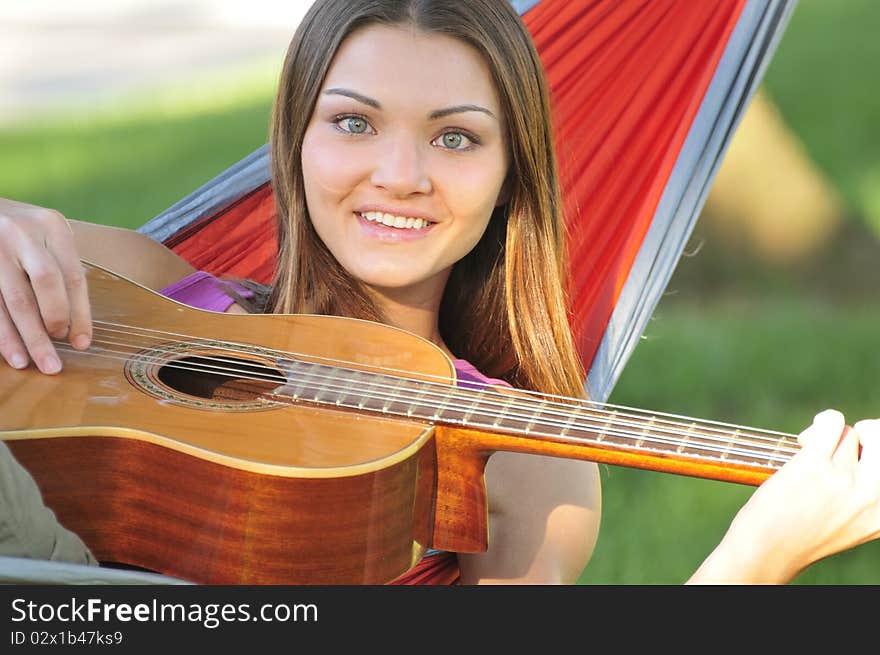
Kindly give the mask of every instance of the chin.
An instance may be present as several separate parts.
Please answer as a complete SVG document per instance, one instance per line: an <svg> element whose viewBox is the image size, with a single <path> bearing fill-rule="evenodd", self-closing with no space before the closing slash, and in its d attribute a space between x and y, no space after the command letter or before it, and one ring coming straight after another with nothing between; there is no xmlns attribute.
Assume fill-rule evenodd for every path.
<svg viewBox="0 0 880 655"><path fill-rule="evenodd" d="M412 262L396 265L392 262L382 260L371 262L358 262L361 265L345 266L346 270L355 278L364 284L372 287L394 289L401 289L420 284L432 276L429 271L413 271Z"/></svg>
<svg viewBox="0 0 880 655"><path fill-rule="evenodd" d="M378 290L395 291L401 291L416 285L422 280L403 279L398 275L377 275L373 276L359 276L358 279L364 284L370 287Z"/></svg>

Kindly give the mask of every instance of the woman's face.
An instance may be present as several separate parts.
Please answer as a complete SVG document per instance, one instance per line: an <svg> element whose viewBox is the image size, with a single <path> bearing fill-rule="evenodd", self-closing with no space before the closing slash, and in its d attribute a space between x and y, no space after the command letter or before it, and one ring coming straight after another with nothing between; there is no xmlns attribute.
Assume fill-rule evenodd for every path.
<svg viewBox="0 0 880 655"><path fill-rule="evenodd" d="M329 250L351 275L377 290L414 293L414 299L438 301L453 264L469 252L480 239L497 204L508 164L505 130L499 99L487 64L475 49L452 37L419 31L415 28L372 25L355 31L342 43L330 67L303 139L302 162L307 205L314 228Z"/></svg>

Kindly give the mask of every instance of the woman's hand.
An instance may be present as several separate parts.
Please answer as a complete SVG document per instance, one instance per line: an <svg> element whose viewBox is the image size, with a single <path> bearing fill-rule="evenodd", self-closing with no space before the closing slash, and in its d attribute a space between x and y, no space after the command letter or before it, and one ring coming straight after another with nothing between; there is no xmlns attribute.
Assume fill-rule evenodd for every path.
<svg viewBox="0 0 880 655"><path fill-rule="evenodd" d="M85 275L76 248L72 231L65 218L56 211L0 198L0 355L14 368L25 368L32 359L42 372L52 374L61 370L61 362L50 339L67 339L74 348L84 351L91 341L91 316Z"/></svg>
<svg viewBox="0 0 880 655"><path fill-rule="evenodd" d="M880 536L880 419L860 421L851 428L847 427L842 414L834 410L826 410L815 417L813 424L799 435L800 451L776 473L762 484L738 513L722 541L688 582L719 584L787 583L812 564L835 553L852 548Z"/></svg>

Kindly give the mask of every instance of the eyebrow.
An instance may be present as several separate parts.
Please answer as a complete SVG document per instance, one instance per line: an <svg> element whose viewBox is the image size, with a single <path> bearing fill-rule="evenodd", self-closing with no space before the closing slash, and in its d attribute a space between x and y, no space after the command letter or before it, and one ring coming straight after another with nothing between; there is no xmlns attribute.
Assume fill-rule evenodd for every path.
<svg viewBox="0 0 880 655"><path fill-rule="evenodd" d="M463 104L436 110L429 113L428 117L433 120L454 114L472 111L482 112L497 120L497 118L492 111L482 106L471 104ZM324 91L324 95L340 95L345 96L372 107L376 109L382 109L381 104L376 100L351 90L343 88L332 88Z"/></svg>
<svg viewBox="0 0 880 655"><path fill-rule="evenodd" d="M345 96L377 109L381 109L381 104L376 100L363 95L351 90L342 88L332 88L324 91L324 95L340 95Z"/></svg>
<svg viewBox="0 0 880 655"><path fill-rule="evenodd" d="M497 119L494 113L488 109L478 105L467 104L450 107L433 111L429 115L430 120L444 117L452 114L473 111L481 112L486 114L493 118Z"/></svg>

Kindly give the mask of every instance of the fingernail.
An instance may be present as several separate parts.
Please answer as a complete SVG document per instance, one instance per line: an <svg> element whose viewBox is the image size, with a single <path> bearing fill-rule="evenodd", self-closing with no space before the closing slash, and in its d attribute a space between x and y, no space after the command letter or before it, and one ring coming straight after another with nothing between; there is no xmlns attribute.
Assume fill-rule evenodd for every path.
<svg viewBox="0 0 880 655"><path fill-rule="evenodd" d="M90 343L89 336L82 334L75 336L73 340L73 345L76 349L81 350L87 349Z"/></svg>
<svg viewBox="0 0 880 655"><path fill-rule="evenodd" d="M19 369L25 368L28 364L28 358L20 353L17 353L11 356L11 364L14 368Z"/></svg>
<svg viewBox="0 0 880 655"><path fill-rule="evenodd" d="M53 355L49 355L42 359L43 364L42 368L43 372L51 374L56 373L61 370L61 363L57 356Z"/></svg>
<svg viewBox="0 0 880 655"><path fill-rule="evenodd" d="M817 414L814 418L814 422L823 422L838 421L843 418L843 414L839 410L831 409L825 409Z"/></svg>

